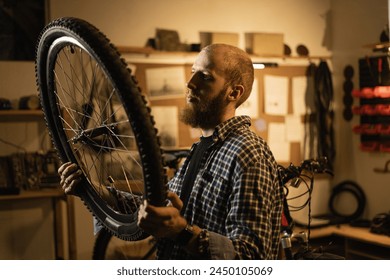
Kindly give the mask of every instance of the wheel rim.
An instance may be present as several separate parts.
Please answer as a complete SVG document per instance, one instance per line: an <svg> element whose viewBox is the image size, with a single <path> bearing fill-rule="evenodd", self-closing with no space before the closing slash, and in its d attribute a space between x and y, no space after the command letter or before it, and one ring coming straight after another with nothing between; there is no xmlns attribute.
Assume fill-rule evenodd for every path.
<svg viewBox="0 0 390 280"><path fill-rule="evenodd" d="M55 60L47 60L47 78L49 89L53 94L50 98L50 104L54 115L59 116L55 121L58 134L62 134L60 146L68 145L72 153L67 153L67 158L79 165L94 194L95 199L102 200L104 205L105 198L101 197L104 192L103 188L111 187L133 195L134 205L123 204L121 209L107 205L107 209L111 209L111 216L116 215L115 219L133 220L143 192L144 187L142 165L134 133L122 102L121 97L105 70L87 49L74 39L65 35L53 41L47 57L55 57ZM117 222L112 221L112 217L107 217L104 222L116 233L119 229Z"/></svg>

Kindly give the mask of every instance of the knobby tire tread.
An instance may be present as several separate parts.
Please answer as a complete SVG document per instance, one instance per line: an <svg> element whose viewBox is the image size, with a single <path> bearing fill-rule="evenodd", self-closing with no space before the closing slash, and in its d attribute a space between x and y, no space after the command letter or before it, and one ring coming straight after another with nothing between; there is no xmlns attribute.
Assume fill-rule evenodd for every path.
<svg viewBox="0 0 390 280"><path fill-rule="evenodd" d="M87 49L90 54L99 64L115 87L127 114L137 140L137 144L141 159L144 177L144 197L153 205L161 206L165 204L166 198L166 188L164 170L162 164L160 145L157 135L157 131L154 127L154 121L137 81L115 47L110 42L106 36L91 24L81 19L67 17L55 20L48 24L41 32L36 49L36 77L41 104L47 126L52 140L60 158L64 162L68 161L77 162L73 152L67 141L65 134L61 132L61 124L59 118L56 118L56 104L52 97L54 93L49 91L53 88L52 75L49 70L51 62L55 60L56 53L52 54L49 50L53 41L64 36L71 37ZM137 215L119 215L107 208L84 177L83 187L78 194L95 217L113 234L124 240L133 240L143 238L136 224ZM107 215L111 218L107 223Z"/></svg>

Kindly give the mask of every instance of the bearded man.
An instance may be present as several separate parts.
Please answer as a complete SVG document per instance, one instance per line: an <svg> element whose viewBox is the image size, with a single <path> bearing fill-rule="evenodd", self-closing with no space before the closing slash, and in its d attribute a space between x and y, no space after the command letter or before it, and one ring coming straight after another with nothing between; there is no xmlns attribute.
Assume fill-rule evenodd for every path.
<svg viewBox="0 0 390 280"><path fill-rule="evenodd" d="M235 116L235 111L250 95L254 78L253 64L247 53L238 48L223 44L213 44L202 49L194 62L186 96L187 103L181 115L181 120L192 127L201 129L202 133L200 140L192 146L191 151L182 168L169 183L171 205L167 207L155 207L145 203L141 207L139 217L139 226L152 235L159 238L157 258L165 259L276 259L278 254L283 196L283 188L279 181L277 164L266 142L249 129L251 122L248 116Z"/></svg>

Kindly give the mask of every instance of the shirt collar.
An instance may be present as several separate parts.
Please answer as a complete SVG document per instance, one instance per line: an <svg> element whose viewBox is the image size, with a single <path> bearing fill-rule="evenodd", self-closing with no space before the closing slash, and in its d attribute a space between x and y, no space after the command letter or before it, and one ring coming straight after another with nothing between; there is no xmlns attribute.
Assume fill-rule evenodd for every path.
<svg viewBox="0 0 390 280"><path fill-rule="evenodd" d="M236 116L232 118L231 118L224 122L218 125L215 129L213 134L213 138L214 142L217 142L218 140L223 141L227 138L228 135L239 128L243 126L245 126L249 127L251 124L251 120L249 116Z"/></svg>

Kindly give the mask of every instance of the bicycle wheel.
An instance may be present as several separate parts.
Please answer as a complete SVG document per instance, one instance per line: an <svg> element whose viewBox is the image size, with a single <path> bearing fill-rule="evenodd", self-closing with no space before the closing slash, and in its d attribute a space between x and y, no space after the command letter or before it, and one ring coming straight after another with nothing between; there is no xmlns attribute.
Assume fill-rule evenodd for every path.
<svg viewBox="0 0 390 280"><path fill-rule="evenodd" d="M36 51L36 73L42 107L49 132L60 157L63 162L71 161L78 164L83 173L83 182L77 190L77 194L101 224L113 234L124 240L135 240L145 237L137 225L137 209L143 195L152 205L163 206L166 199L166 185L160 147L152 116L135 78L120 55L104 34L88 22L75 18L60 18L49 23L40 34ZM113 193L120 197L112 201Z"/></svg>

